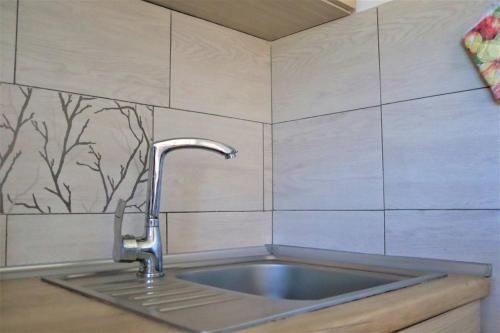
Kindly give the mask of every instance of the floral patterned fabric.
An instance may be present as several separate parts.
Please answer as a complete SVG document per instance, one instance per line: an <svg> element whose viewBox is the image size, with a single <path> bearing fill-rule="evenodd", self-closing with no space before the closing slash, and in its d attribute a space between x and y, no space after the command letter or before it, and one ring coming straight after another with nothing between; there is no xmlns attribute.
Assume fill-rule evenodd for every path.
<svg viewBox="0 0 500 333"><path fill-rule="evenodd" d="M496 99L500 101L500 6L490 12L464 36L464 44L470 55L473 61L477 66L481 74L491 89Z"/></svg>

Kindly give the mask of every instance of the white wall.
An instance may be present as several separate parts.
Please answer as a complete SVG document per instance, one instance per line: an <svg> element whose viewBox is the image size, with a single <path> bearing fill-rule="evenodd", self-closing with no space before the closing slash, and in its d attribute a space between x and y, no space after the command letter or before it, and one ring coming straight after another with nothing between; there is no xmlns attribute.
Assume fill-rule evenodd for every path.
<svg viewBox="0 0 500 333"><path fill-rule="evenodd" d="M371 8L376 7L382 4L394 0L357 0L356 3L356 12L360 12Z"/></svg>

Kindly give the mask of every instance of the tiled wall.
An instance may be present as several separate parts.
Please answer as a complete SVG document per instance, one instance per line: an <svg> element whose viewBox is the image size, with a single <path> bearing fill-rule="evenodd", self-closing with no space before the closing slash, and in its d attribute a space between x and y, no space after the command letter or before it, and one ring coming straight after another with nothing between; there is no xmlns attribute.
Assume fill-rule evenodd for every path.
<svg viewBox="0 0 500 333"><path fill-rule="evenodd" d="M257 245L271 242L272 177L270 44L262 40L138 0L113 1L19 0L1 0L0 137L0 265L10 266L104 258L111 256L113 211L119 198L126 199L128 206L124 233L141 234L143 229L149 143L153 140L191 136L220 140L237 148L239 152L237 159L227 161L215 154L204 151L178 151L167 157L161 205L163 237L170 253Z"/></svg>
<svg viewBox="0 0 500 333"><path fill-rule="evenodd" d="M204 151L178 151L167 160L162 201L162 231L171 253L271 243L272 221L274 217L273 241L279 243L372 253L493 262L496 276L500 274L499 104L495 104L459 43L460 38L485 10L491 1L462 1L400 0L269 43L219 26L137 0L114 1L0 0L0 155L0 266L108 258L112 239L112 214L118 198L129 199L124 233L141 233L142 227L149 141L182 136L203 136L235 145L241 153L231 162ZM484 332L493 332L500 324L494 312L500 307L500 290L494 276L493 295L485 303Z"/></svg>
<svg viewBox="0 0 500 333"><path fill-rule="evenodd" d="M495 103L460 44L461 37L487 9L491 1L463 1L397 0L375 8L272 42L274 209L274 243L373 253L494 263L492 296L484 303L483 332L496 333L500 324L500 188L500 104Z"/></svg>

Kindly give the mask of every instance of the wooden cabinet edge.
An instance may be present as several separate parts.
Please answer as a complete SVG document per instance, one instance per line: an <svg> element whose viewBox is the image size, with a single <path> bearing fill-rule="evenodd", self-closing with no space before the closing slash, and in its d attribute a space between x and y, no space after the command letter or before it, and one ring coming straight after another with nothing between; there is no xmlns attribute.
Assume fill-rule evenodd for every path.
<svg viewBox="0 0 500 333"><path fill-rule="evenodd" d="M458 332L465 333L480 333L480 301L475 301L444 313L402 330L397 331L397 333L454 333Z"/></svg>

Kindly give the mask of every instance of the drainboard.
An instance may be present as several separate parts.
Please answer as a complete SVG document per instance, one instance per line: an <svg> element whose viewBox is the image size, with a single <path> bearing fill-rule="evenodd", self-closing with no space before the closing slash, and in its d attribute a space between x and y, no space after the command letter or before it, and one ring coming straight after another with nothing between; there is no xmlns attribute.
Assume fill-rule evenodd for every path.
<svg viewBox="0 0 500 333"><path fill-rule="evenodd" d="M120 270L86 274L78 274L43 278L43 280L151 318L185 329L196 332L226 332L305 312L319 309L398 289L444 276L446 274L405 272L391 273L369 270L340 268L331 263L321 264L274 258L264 257L260 260L246 262L242 259L223 264L212 264L208 261L204 267L172 268L166 270L166 277L149 281L135 277L135 272L128 270Z"/></svg>

